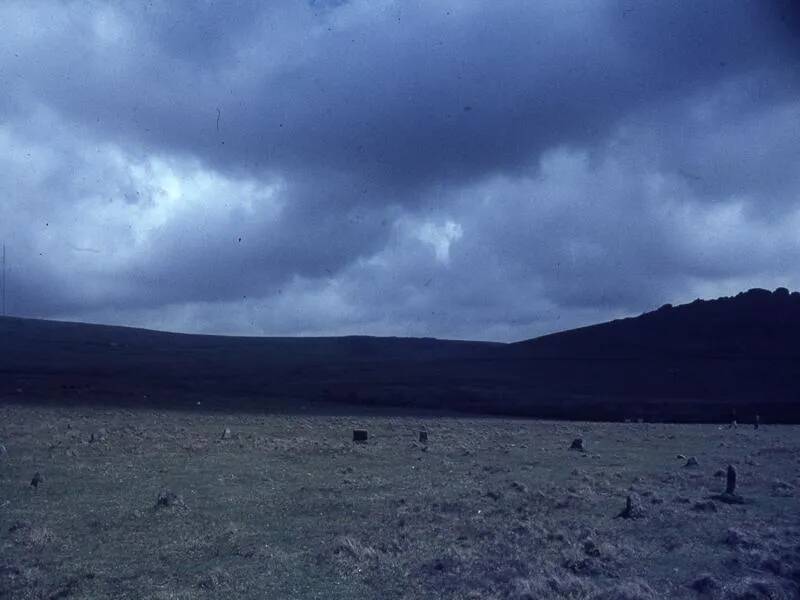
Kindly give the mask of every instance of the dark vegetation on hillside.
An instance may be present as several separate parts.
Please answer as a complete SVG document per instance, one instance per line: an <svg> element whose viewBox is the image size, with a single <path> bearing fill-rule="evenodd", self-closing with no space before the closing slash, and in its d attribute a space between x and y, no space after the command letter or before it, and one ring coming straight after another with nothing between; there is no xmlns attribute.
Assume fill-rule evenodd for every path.
<svg viewBox="0 0 800 600"><path fill-rule="evenodd" d="M174 334L127 328L9 318L0 319L0 399L27 398L63 402L147 403L192 405L200 398L206 403L257 407L276 399L419 407L488 413L580 419L650 419L693 421L728 420L750 421L759 413L763 421L800 421L800 294L781 290L751 290L733 297L662 308L640 316L559 333L513 344L447 341L424 338L245 338Z"/></svg>

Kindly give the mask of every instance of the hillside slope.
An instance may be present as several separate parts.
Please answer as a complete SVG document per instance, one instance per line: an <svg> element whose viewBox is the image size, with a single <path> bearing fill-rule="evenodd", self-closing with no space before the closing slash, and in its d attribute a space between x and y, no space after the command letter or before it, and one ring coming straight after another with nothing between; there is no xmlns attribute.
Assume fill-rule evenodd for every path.
<svg viewBox="0 0 800 600"><path fill-rule="evenodd" d="M800 292L789 293L784 287L772 292L761 289L753 289L735 296L706 301L698 299L691 303L675 307L664 305L660 309L638 316L553 334L513 344L514 350L531 357L585 357L590 358L687 357L706 358L718 357L777 358L800 358Z"/></svg>
<svg viewBox="0 0 800 600"><path fill-rule="evenodd" d="M377 405L397 405L551 417L588 419L749 420L759 413L763 419L800 422L800 294L783 290L751 290L733 297L659 309L642 315L510 344L450 341L422 338L341 337L337 338L255 338L175 334L120 327L9 318L0 319L0 398L44 399L57 402L153 403L193 405L198 398L227 406L244 403L260 406L275 398Z"/></svg>

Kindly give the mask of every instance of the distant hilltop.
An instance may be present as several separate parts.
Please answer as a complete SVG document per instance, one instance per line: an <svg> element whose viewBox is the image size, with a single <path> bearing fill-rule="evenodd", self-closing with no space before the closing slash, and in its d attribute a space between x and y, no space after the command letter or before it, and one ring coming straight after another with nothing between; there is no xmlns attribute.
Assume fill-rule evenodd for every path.
<svg viewBox="0 0 800 600"><path fill-rule="evenodd" d="M548 335L512 345L530 356L573 356L605 358L618 357L672 356L677 358L704 357L742 357L757 358L780 357L800 357L800 294L781 287L773 291L755 288L731 297L724 297L713 300L698 299L690 303L677 306L666 304L656 310L633 317Z"/></svg>
<svg viewBox="0 0 800 600"><path fill-rule="evenodd" d="M393 406L556 418L617 420L626 419L698 421L753 420L757 414L766 422L800 422L800 293L781 288L774 291L752 289L735 296L660 308L644 314L510 344L395 337L262 338L175 334L120 327L0 317L0 401L88 402L110 404L204 405L266 407L276 398L291 402L348 404L357 407Z"/></svg>

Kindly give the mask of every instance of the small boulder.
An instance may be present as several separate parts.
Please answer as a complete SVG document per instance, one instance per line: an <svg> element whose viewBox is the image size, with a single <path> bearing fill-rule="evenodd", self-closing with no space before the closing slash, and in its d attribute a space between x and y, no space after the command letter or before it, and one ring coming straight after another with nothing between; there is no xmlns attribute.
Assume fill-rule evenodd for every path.
<svg viewBox="0 0 800 600"><path fill-rule="evenodd" d="M232 434L230 428L226 427L223 431L221 438L223 440L228 440L232 438Z"/></svg>
<svg viewBox="0 0 800 600"><path fill-rule="evenodd" d="M182 497L168 490L162 490L157 497L156 506L157 509L162 508L169 508L184 507L184 502Z"/></svg>
<svg viewBox="0 0 800 600"><path fill-rule="evenodd" d="M693 506L693 510L700 512L717 512L717 507L715 503L709 500L707 501L700 501L696 502Z"/></svg>
<svg viewBox="0 0 800 600"><path fill-rule="evenodd" d="M585 450L583 443L583 439L581 438L577 438L572 441L572 442L570 446L570 450L584 452Z"/></svg>
<svg viewBox="0 0 800 600"><path fill-rule="evenodd" d="M38 486L44 482L44 477L38 472L36 472L33 477L30 483L30 484L34 489L38 488Z"/></svg>
<svg viewBox="0 0 800 600"><path fill-rule="evenodd" d="M591 540L588 540L584 542L583 550L586 555L595 558L600 557L601 553L600 549L595 542Z"/></svg>
<svg viewBox="0 0 800 600"><path fill-rule="evenodd" d="M528 493L528 487L523 484L517 481L512 481L510 484L510 488L520 493L524 494Z"/></svg>
<svg viewBox="0 0 800 600"><path fill-rule="evenodd" d="M703 573L689 585L691 589L700 594L710 595L720 588L720 582L709 573Z"/></svg>
<svg viewBox="0 0 800 600"><path fill-rule="evenodd" d="M792 497L794 494L794 486L790 483L779 479L775 479L772 483L772 496L777 497Z"/></svg>
<svg viewBox="0 0 800 600"><path fill-rule="evenodd" d="M92 443L102 442L106 440L107 436L107 430L104 428L100 428L95 432L91 433L89 442Z"/></svg>
<svg viewBox="0 0 800 600"><path fill-rule="evenodd" d="M687 460L684 466L684 467L689 468L697 467L700 465L699 464L697 460L694 456L690 456Z"/></svg>
<svg viewBox="0 0 800 600"><path fill-rule="evenodd" d="M757 547L758 543L748 534L737 528L729 528L726 532L724 539L725 544L732 547L739 547L752 549Z"/></svg>

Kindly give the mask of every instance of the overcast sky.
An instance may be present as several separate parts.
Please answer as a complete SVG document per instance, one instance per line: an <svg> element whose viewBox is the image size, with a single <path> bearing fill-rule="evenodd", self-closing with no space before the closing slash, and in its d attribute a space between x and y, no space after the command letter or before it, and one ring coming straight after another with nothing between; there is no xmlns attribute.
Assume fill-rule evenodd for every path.
<svg viewBox="0 0 800 600"><path fill-rule="evenodd" d="M726 296L751 287L800 289L800 11L792 0L666 2L641 0L519 2L339 0L248 2L45 2L0 2L0 238L8 247L7 312L17 315L142 326L179 331L258 335L324 335L361 334L516 340L703 297Z"/></svg>

